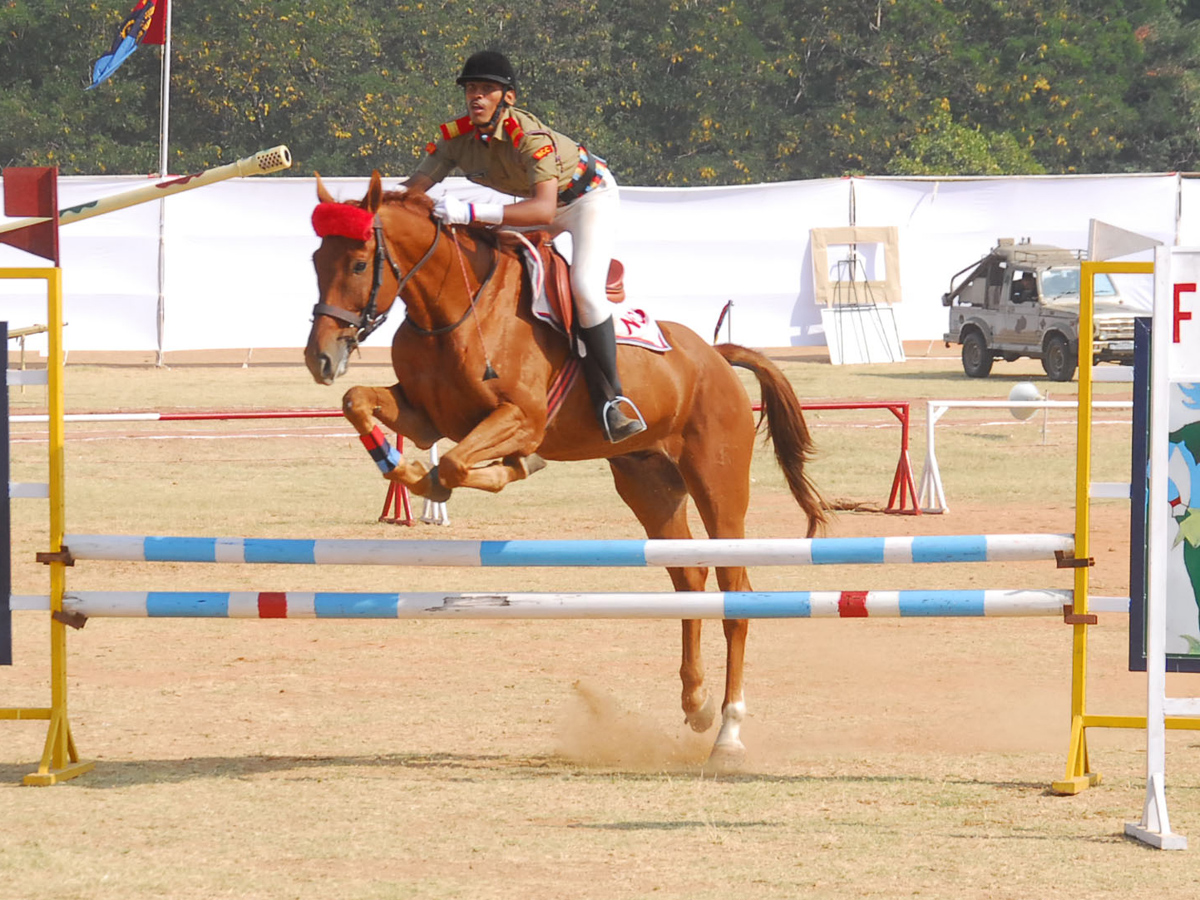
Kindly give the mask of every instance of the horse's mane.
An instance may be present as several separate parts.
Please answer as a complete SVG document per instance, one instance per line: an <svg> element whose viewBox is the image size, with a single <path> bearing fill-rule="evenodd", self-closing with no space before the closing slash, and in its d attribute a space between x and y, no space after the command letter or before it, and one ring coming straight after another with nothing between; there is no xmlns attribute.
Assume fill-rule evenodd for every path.
<svg viewBox="0 0 1200 900"><path fill-rule="evenodd" d="M409 212L422 217L432 217L434 205L433 199L423 192L402 191L386 191L382 193L381 206L398 206ZM466 233L489 246L511 254L515 254L513 247L516 241L503 241L495 230L489 227L480 225L472 225L465 228Z"/></svg>
<svg viewBox="0 0 1200 900"><path fill-rule="evenodd" d="M382 195L382 205L398 204L423 215L432 215L433 201L428 195L422 192L411 193L407 191L385 191Z"/></svg>

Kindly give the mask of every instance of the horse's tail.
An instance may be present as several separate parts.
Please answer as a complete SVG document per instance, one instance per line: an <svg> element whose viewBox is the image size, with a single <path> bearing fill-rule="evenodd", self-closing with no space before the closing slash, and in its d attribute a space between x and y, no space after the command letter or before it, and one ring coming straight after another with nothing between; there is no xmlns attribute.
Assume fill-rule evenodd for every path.
<svg viewBox="0 0 1200 900"><path fill-rule="evenodd" d="M767 432L773 443L777 461L784 474L792 494L808 518L807 536L812 537L828 523L822 496L803 469L813 454L813 441L804 419L800 404L793 388L779 368L762 354L736 344L727 343L714 346L716 350L729 364L752 371L760 384L764 417L767 425Z"/></svg>

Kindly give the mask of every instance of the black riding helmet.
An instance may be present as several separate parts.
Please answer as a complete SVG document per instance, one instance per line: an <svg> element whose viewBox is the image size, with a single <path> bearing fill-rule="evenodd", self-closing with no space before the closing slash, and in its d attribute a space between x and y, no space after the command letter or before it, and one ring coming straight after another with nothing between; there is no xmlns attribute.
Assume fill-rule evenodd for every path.
<svg viewBox="0 0 1200 900"><path fill-rule="evenodd" d="M496 83L509 90L516 90L515 74L512 65L504 54L493 50L484 50L472 54L466 61L456 83L461 86L471 81L484 81Z"/></svg>

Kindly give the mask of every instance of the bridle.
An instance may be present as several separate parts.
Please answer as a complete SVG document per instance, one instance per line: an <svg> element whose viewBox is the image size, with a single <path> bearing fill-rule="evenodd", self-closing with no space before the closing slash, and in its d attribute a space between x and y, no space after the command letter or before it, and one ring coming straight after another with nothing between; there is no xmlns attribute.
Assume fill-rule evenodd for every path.
<svg viewBox="0 0 1200 900"><path fill-rule="evenodd" d="M383 235L383 229L379 215L375 212L372 223L376 244L374 256L373 282L368 301L360 314L319 301L313 308L314 317L325 315L354 328L355 332L347 341L350 351L355 348L387 320L387 313L377 313L378 293L382 283L383 263L387 263L398 283L393 301L400 297L405 286L430 259L438 247L443 227L436 221L434 239L426 252L407 274L401 277L399 267L392 258ZM458 320L448 325L426 329L406 316L405 324L422 337L440 336L455 331L475 312L478 300L496 272L499 254L493 252L490 270L475 292L471 292L465 265L454 229L450 228L469 298L467 308ZM483 334L476 318L476 328L481 343L484 347L485 365L483 380L488 381L498 377L488 354Z"/></svg>
<svg viewBox="0 0 1200 900"><path fill-rule="evenodd" d="M352 347L361 343L387 320L388 312L377 313L377 300L383 277L383 266L386 261L398 283L393 301L400 296L405 286L432 256L439 243L442 229L437 226L432 244L419 261L402 278L399 267L393 259L385 241L380 216L376 213L373 220L373 228L376 245L374 255L373 282L368 302L360 314L319 301L313 308L313 316L324 315L357 329L350 341Z"/></svg>

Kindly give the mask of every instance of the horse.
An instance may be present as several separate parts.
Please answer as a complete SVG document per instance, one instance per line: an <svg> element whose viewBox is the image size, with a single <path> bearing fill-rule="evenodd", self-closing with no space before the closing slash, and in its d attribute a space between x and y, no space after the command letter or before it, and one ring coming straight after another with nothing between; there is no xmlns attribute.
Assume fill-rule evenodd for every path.
<svg viewBox="0 0 1200 900"><path fill-rule="evenodd" d="M347 236L327 232L313 257L320 292L304 357L315 381L328 385L345 372L352 351L401 299L405 317L394 334L390 355L397 382L389 387L354 386L343 395L343 411L388 478L427 498L445 499L453 488L467 487L497 492L553 461L607 459L617 491L651 539L690 539L686 505L690 495L710 538L743 538L750 495L750 465L756 434L763 421L791 493L806 516L809 538L827 524L823 500L805 470L814 446L794 390L779 369L761 353L730 343L712 346L682 324L659 322L671 349L661 353L621 344L617 358L626 393L636 401L648 428L618 444L607 442L581 378L564 388L556 379L572 361L568 339L531 313L531 281L517 253L489 230L446 227L432 215L432 202L426 195L383 190L377 170L362 201L337 204L317 175L318 209L359 222ZM709 760L716 765L738 762L746 752L739 733L745 714L743 669L748 620L724 620L727 656L721 723ZM715 721L715 700L705 684L700 651L701 620L682 621L682 706L687 724L701 734ZM381 435L380 423L425 449L445 436L457 443L435 465L400 459ZM707 580L707 567L668 568L675 591L702 591ZM716 580L721 591L751 591L745 567L716 568ZM751 370L759 384L764 414L756 425L750 398L733 367ZM552 391L562 399L551 416Z"/></svg>

